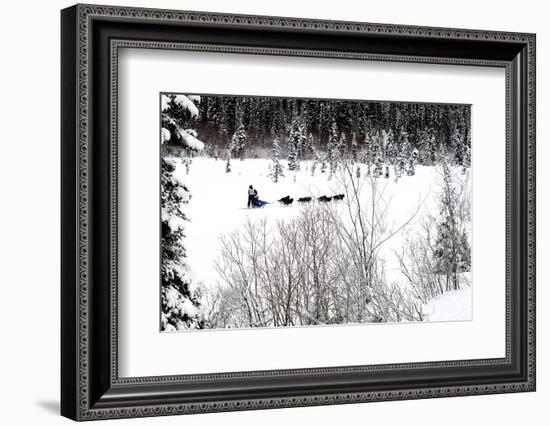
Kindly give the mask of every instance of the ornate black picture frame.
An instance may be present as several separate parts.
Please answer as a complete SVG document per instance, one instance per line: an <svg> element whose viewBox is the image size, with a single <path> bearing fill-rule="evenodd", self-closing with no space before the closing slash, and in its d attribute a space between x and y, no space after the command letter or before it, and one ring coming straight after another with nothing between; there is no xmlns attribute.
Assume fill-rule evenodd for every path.
<svg viewBox="0 0 550 426"><path fill-rule="evenodd" d="M255 409L529 391L535 391L535 34L342 22L86 5L76 5L61 12L62 88L61 190L62 194L61 371L61 414L75 420L85 420ZM120 378L118 374L117 279L117 56L121 47L206 51L460 65L482 65L506 69L506 209L506 354L505 358L405 364L394 364L210 374L203 375Z"/></svg>

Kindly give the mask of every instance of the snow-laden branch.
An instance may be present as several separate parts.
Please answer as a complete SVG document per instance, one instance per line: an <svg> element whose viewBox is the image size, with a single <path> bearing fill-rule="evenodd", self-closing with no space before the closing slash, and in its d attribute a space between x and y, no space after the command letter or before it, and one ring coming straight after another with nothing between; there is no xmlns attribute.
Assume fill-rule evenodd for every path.
<svg viewBox="0 0 550 426"><path fill-rule="evenodd" d="M170 131L167 129L163 127L161 130L161 142L164 143L169 141L171 137Z"/></svg>
<svg viewBox="0 0 550 426"><path fill-rule="evenodd" d="M198 109L193 101L200 102L200 97L196 96L176 95L172 98L166 95L161 95L161 111L164 112L168 109L172 100L176 104L182 107L182 108L190 113L192 117L197 117L199 113Z"/></svg>
<svg viewBox="0 0 550 426"><path fill-rule="evenodd" d="M204 143L196 138L196 132L190 129L181 129L179 132L185 146L189 148L198 151L202 151L206 145Z"/></svg>

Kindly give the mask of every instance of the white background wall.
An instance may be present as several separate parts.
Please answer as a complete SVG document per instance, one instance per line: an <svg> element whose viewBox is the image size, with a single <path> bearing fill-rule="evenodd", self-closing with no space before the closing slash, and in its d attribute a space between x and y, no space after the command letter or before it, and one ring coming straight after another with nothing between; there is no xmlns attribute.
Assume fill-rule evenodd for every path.
<svg viewBox="0 0 550 426"><path fill-rule="evenodd" d="M54 0L46 2L32 1L11 2L2 4L0 64L0 266L0 423L7 425L28 424L32 425L69 424L68 420L58 416L59 392L59 163L59 9L71 5L69 1ZM550 326L546 309L550 303L548 291L545 287L549 272L548 262L550 237L547 219L550 206L546 186L550 184L550 170L543 168L549 158L547 117L550 113L548 86L550 53L550 29L544 1L464 0L459 1L397 0L363 2L351 0L332 2L284 0L265 2L249 0L154 0L112 1L104 0L102 4L111 4L182 9L420 25L533 32L537 33L538 156L537 195L538 311L538 389L536 393L320 407L149 419L121 420L119 424L185 424L189 425L350 424L464 425L485 422L502 425L531 424L547 424L550 381L548 346Z"/></svg>

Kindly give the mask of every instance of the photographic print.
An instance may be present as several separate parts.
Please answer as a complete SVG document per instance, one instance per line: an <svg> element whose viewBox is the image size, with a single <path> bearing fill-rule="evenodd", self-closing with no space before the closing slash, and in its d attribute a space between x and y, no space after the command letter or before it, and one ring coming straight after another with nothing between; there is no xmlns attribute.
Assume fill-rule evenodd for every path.
<svg viewBox="0 0 550 426"><path fill-rule="evenodd" d="M220 329L471 320L472 311L471 134L471 105L461 104L414 103L386 101L268 97L205 94L160 93L160 188L161 256L160 279L161 331Z"/></svg>

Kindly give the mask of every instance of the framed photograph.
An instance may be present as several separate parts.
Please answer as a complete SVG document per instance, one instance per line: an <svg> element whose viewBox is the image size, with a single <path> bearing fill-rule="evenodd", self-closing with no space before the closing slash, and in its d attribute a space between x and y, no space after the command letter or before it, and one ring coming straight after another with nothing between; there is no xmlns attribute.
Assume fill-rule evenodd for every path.
<svg viewBox="0 0 550 426"><path fill-rule="evenodd" d="M62 342L61 413L74 420L86 420L516 392L535 391L535 34L516 33L116 7L77 5L61 11L62 83Z"/></svg>

